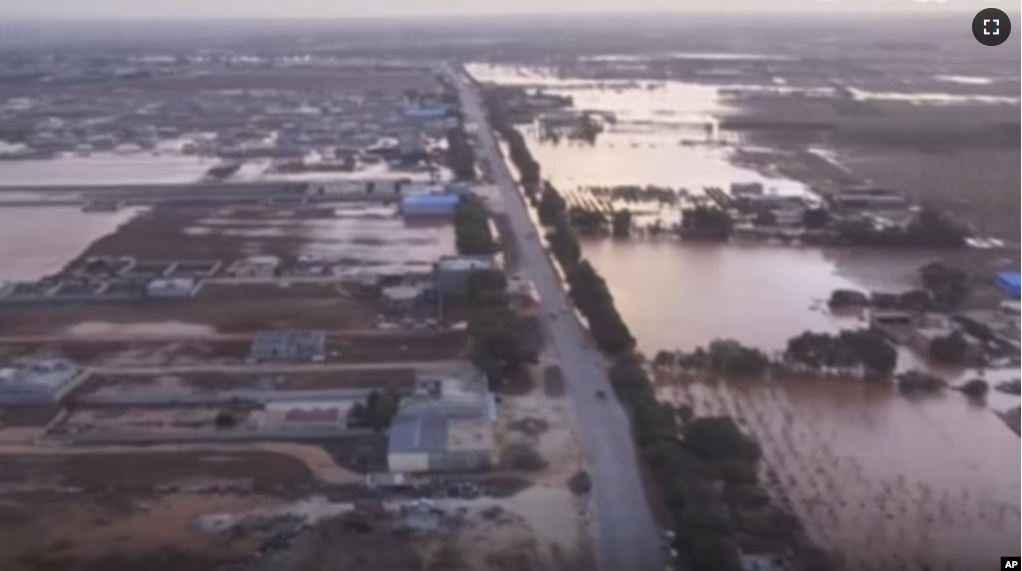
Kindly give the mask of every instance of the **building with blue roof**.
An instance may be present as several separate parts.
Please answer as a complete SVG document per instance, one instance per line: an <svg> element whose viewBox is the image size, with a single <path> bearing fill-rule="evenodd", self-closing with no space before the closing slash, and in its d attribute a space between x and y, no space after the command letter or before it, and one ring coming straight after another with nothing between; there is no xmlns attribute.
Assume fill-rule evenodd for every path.
<svg viewBox="0 0 1022 571"><path fill-rule="evenodd" d="M999 287L1014 299L1020 299L1020 294L1022 294L1022 279L1019 272L1001 272L996 277L996 281Z"/></svg>
<svg viewBox="0 0 1022 571"><path fill-rule="evenodd" d="M457 194L449 193L421 193L402 196L399 208L402 215L408 217L453 216L461 197Z"/></svg>

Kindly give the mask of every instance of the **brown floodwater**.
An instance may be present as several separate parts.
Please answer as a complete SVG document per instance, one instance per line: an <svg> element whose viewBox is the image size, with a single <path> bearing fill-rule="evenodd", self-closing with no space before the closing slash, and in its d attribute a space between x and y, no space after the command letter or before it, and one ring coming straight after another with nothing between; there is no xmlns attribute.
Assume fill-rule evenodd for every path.
<svg viewBox="0 0 1022 571"><path fill-rule="evenodd" d="M702 414L731 414L758 438L765 455L765 478L781 505L798 515L812 540L839 558L841 569L864 571L910 570L959 571L992 568L1001 554L1018 552L1020 533L1020 451L1017 437L984 407L968 405L959 393L951 393L915 400L893 395L889 388L852 383L794 382L775 383L730 381L726 383L662 383L662 395L670 401L690 403Z"/></svg>
<svg viewBox="0 0 1022 571"><path fill-rule="evenodd" d="M765 451L765 476L777 501L797 514L816 543L839 558L841 571L937 570L967 571L991 568L1002 554L1017 553L1020 535L1020 447L1017 438L992 411L1017 406L1020 398L991 392L986 406L971 403L955 390L924 399L908 399L886 387L840 382L728 383L660 383L664 399L691 404L703 414L730 414L759 439ZM825 301L834 288L898 291L918 285L917 270L935 255L749 244L697 244L662 238L586 239L582 251L606 279L642 351L690 349L718 338L731 338L772 351L783 349L787 339L806 330L829 331L865 325L854 318L838 318L827 313ZM723 146L680 145L678 140L704 137L704 122L729 111L713 87L667 82L635 86L594 83L552 76L548 69L478 65L469 67L479 78L506 84L533 85L573 96L579 108L616 112L620 120L593 145L539 142L534 128L524 128L531 150L551 183L570 194L582 186L661 185L698 192L702 186L758 181L780 193L805 191L802 184L735 167L729 157L742 138L725 136ZM978 371L945 371L953 382L980 375ZM927 365L905 350L901 359L906 367ZM991 381L1019 376L1017 370L985 375Z"/></svg>
<svg viewBox="0 0 1022 571"><path fill-rule="evenodd" d="M112 232L135 217L142 210L134 208L111 212L83 213L79 207L50 207L0 208L0 259L3 263L0 267L0 281L33 281L46 275L56 273L88 247L94 241Z"/></svg>

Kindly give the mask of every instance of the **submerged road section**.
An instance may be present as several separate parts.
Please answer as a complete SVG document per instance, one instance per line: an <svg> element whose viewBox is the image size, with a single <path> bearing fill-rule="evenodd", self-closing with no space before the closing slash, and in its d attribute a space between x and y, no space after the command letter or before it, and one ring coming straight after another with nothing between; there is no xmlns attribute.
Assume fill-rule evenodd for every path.
<svg viewBox="0 0 1022 571"><path fill-rule="evenodd" d="M540 240L530 238L535 231L522 194L503 157L489 124L480 96L462 69L450 65L446 70L457 86L465 118L478 123L478 150L492 165L492 174L502 193L520 256L521 270L536 286L544 313L553 316L545 322L553 352L559 357L593 483L592 493L595 515L597 560L602 571L663 571L666 563L660 541L660 533L650 509L640 477L628 417L615 398L599 399L597 391L613 395L602 359L587 343L587 334L576 319L565 289Z"/></svg>

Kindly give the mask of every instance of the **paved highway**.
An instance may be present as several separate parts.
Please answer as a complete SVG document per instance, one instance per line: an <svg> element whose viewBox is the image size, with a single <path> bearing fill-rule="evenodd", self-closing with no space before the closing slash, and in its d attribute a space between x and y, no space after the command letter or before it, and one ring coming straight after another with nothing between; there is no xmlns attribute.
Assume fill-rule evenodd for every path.
<svg viewBox="0 0 1022 571"><path fill-rule="evenodd" d="M479 125L478 150L493 164L492 176L501 189L520 255L521 271L535 283L545 314L555 314L555 318L546 320L550 343L562 366L578 429L593 481L593 504L596 526L597 558L602 571L663 571L666 564L660 541L660 533L648 505L639 474L634 446L627 416L614 398L598 399L597 390L613 395L603 362L587 342L588 336L576 319L559 277L539 240L531 237L535 229L527 210L524 199L504 160L486 118L481 99L462 70L452 67L447 70L457 84L465 117Z"/></svg>

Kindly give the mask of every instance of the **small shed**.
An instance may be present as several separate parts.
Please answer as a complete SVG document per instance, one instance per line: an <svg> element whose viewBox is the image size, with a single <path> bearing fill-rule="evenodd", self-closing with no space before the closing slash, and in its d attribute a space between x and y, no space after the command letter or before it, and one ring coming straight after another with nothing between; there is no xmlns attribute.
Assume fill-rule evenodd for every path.
<svg viewBox="0 0 1022 571"><path fill-rule="evenodd" d="M1020 299L1020 294L1022 294L1022 278L1018 272L1001 272L996 277L996 282L1001 289L1007 293L1014 299Z"/></svg>

